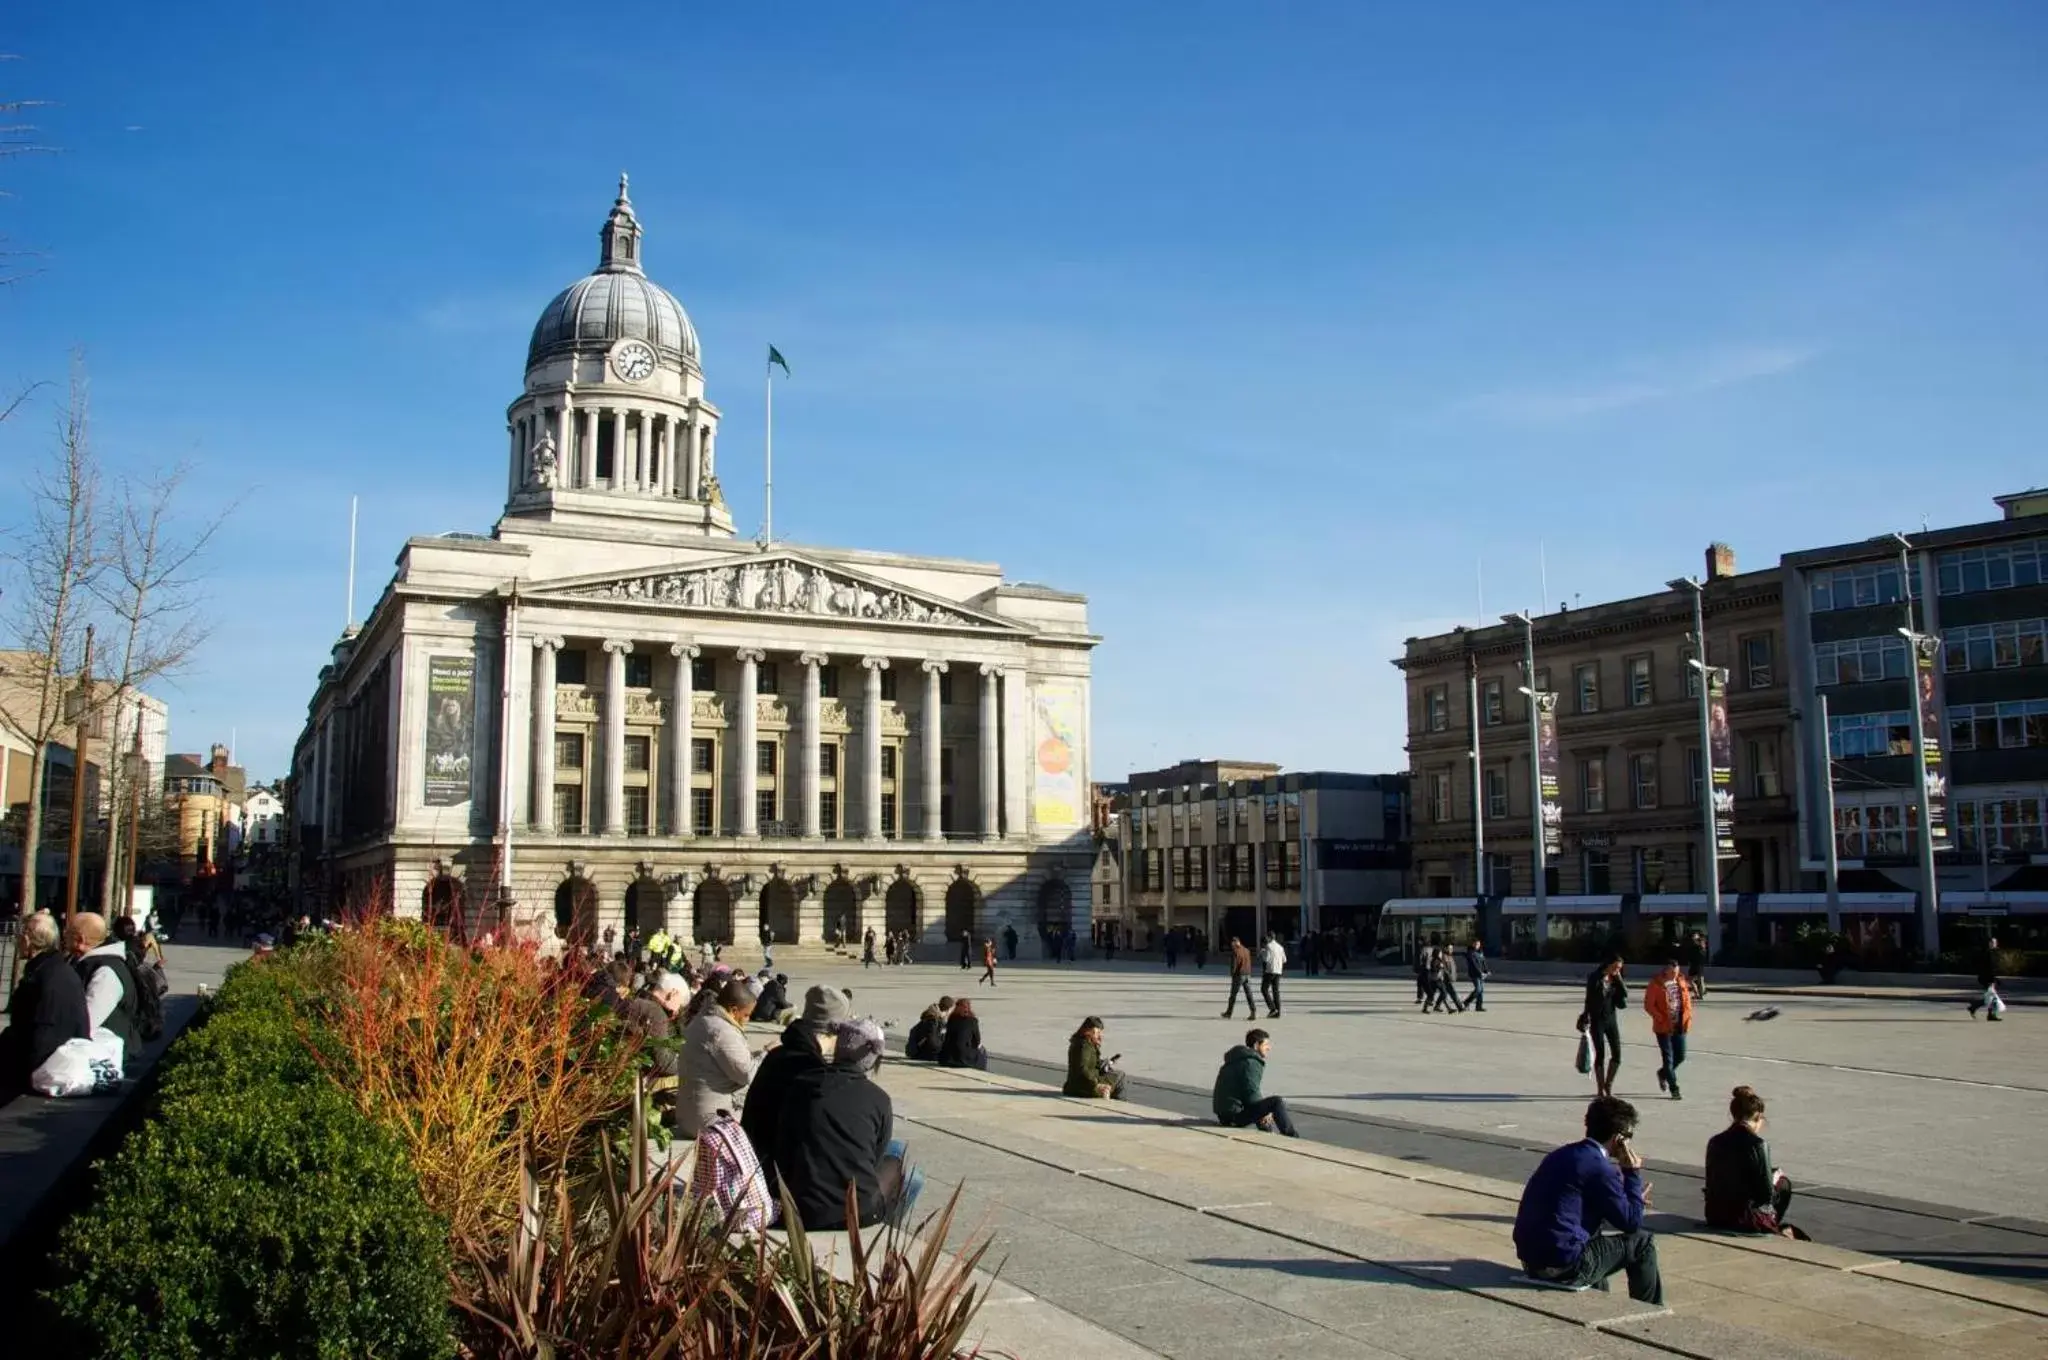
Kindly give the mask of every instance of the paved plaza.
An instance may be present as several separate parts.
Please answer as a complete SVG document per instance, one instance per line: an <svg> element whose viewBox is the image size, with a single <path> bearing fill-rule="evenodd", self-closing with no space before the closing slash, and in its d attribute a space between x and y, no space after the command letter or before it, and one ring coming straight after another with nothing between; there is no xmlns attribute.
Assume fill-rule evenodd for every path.
<svg viewBox="0 0 2048 1360"><path fill-rule="evenodd" d="M1699 1009L1677 1103L1656 1090L1657 1057L1646 1017L1638 1010L1624 1022L1624 1059L1617 1090L1645 1111L1639 1145L1654 1165L1696 1168L1708 1137L1726 1126L1728 1092L1749 1083L1768 1099L1773 1153L1802 1190L1839 1187L1864 1204L1897 1201L1958 1211L1955 1216L2048 1221L2048 1169L2038 1155L2036 1133L2048 1120L2048 1009L2015 1005L2001 1025L1969 1020L1962 1003L1711 993ZM1486 1013L1422 1016L1414 1005L1412 979L1382 970L1327 978L1288 977L1283 1019L1262 1023L1276 1035L1266 1090L1388 1136L1408 1126L1455 1131L1472 1156L1491 1146L1546 1147L1576 1138L1592 1081L1572 1071L1578 988L1560 985L1492 983ZM993 992L951 961L864 970L856 962L813 955L782 961L795 983L830 980L854 989L860 1011L896 1023L900 1035L941 992L974 998L991 1054L1054 1065L1037 1077L1056 1082L1073 1025L1091 1011L1108 1020L1106 1051L1119 1054L1149 1103L1201 1109L1217 1063L1246 1025L1220 1019L1226 984L1222 968L1166 970L1156 962L1005 967ZM1200 1093L1198 1104L1170 1099L1176 1087ZM1745 1018L1768 1004L1781 1012L1770 1021ZM1682 1212L1694 1206L1676 1202L1668 1187L1660 1206ZM1631 970L1632 1002L1648 971ZM1510 1162L1474 1168L1500 1176ZM734 958L758 965L758 956L743 949Z"/></svg>

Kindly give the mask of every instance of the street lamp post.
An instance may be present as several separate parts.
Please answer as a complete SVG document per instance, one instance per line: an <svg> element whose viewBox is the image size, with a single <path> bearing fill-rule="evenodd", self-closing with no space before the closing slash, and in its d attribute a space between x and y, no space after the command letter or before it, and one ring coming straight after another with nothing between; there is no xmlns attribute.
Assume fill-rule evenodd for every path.
<svg viewBox="0 0 2048 1360"><path fill-rule="evenodd" d="M1912 701L1910 714L1919 828L1919 853L1921 885L1919 922L1922 953L1931 960L1939 955L1938 887L1931 818L1931 801L1920 691L1920 668L1924 658L1930 665L1940 645L1940 638L1917 630L1913 607L1911 544L1904 534L1894 533L1891 537L1899 546L1901 604L1906 623L1897 631L1908 642Z"/></svg>
<svg viewBox="0 0 2048 1360"><path fill-rule="evenodd" d="M1707 642L1704 631L1704 585L1695 578L1680 578L1667 583L1672 589L1692 592L1694 656L1688 663L1698 674L1698 709L1701 831L1703 877L1706 889L1708 958L1718 957L1722 946L1721 898L1714 801L1710 693L1717 671L1707 663ZM1718 672L1725 683L1726 671Z"/></svg>
<svg viewBox="0 0 2048 1360"><path fill-rule="evenodd" d="M1472 802L1474 830L1476 909L1482 906L1489 889L1485 847L1483 772L1481 745L1477 654L1468 653L1468 713L1470 732L1470 749Z"/></svg>
<svg viewBox="0 0 2048 1360"><path fill-rule="evenodd" d="M1533 619L1526 613L1512 613L1501 616L1504 623L1519 623L1524 631L1524 684L1519 688L1527 704L1530 751L1530 808L1535 905L1535 931L1537 956L1540 960L1548 935L1547 851L1544 831L1540 745L1540 717L1541 699L1535 683Z"/></svg>

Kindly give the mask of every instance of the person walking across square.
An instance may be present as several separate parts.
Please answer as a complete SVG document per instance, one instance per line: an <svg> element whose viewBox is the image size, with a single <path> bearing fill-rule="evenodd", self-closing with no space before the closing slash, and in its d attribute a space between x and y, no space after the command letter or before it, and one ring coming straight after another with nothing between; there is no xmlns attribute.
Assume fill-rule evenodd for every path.
<svg viewBox="0 0 2048 1360"><path fill-rule="evenodd" d="M1249 1019L1257 1016L1257 1005L1252 996L1250 980L1251 960L1250 952L1238 938L1234 936L1229 940L1230 956L1230 995L1222 1017L1227 1019L1233 1016L1238 994L1241 988L1247 1007Z"/></svg>
<svg viewBox="0 0 2048 1360"><path fill-rule="evenodd" d="M1674 1100L1683 1099L1676 1072L1686 1057L1686 1038L1692 1021L1694 1006L1689 980L1682 975L1680 961L1671 958L1645 988L1644 1007L1650 1018L1660 1053L1661 1065L1657 1073L1659 1084Z"/></svg>
<svg viewBox="0 0 2048 1360"><path fill-rule="evenodd" d="M1280 982L1287 956L1276 932L1269 932L1262 954L1261 994L1268 1008L1267 1018L1280 1018L1281 1012Z"/></svg>
<svg viewBox="0 0 2048 1360"><path fill-rule="evenodd" d="M1465 949L1464 960L1472 990L1464 1005L1478 1012L1486 1011L1484 984L1488 974L1485 964L1483 944L1475 938Z"/></svg>

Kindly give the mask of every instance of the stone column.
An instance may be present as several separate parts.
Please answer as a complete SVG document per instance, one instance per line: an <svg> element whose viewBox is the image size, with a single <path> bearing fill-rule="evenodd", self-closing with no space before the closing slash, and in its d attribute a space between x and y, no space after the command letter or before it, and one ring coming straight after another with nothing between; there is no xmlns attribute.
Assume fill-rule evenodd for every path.
<svg viewBox="0 0 2048 1360"><path fill-rule="evenodd" d="M715 476L716 465L715 458L715 428L707 422L703 429L704 463L709 474ZM704 487L702 493L708 496L708 487Z"/></svg>
<svg viewBox="0 0 2048 1360"><path fill-rule="evenodd" d="M655 472L652 438L653 427L651 413L643 410L639 413L638 426L638 457L636 490L644 495L653 489Z"/></svg>
<svg viewBox="0 0 2048 1360"><path fill-rule="evenodd" d="M928 658L920 664L926 676L924 703L922 707L922 750L923 838L928 841L943 840L941 816L942 734L941 676L947 671L947 662Z"/></svg>
<svg viewBox="0 0 2048 1360"><path fill-rule="evenodd" d="M736 762L739 836L756 837L759 833L756 800L757 783L758 701L756 691L759 663L766 656L762 650L740 649L735 653L741 664L736 710Z"/></svg>
<svg viewBox="0 0 2048 1360"><path fill-rule="evenodd" d="M866 672L862 731L863 751L863 833L869 840L879 840L883 834L881 807L882 702L881 693L881 673L890 664L886 657L865 656L860 663Z"/></svg>
<svg viewBox="0 0 2048 1360"><path fill-rule="evenodd" d="M535 650L532 674L532 711L530 776L531 796L529 823L536 832L545 833L554 831L553 790L555 781L556 673L556 658L565 640L557 636L535 636L532 641Z"/></svg>
<svg viewBox="0 0 2048 1360"><path fill-rule="evenodd" d="M626 693L625 658L634 646L630 640L608 639L602 644L607 656L607 674L603 715L604 761L604 788L603 835L622 836L626 831L623 804Z"/></svg>
<svg viewBox="0 0 2048 1360"><path fill-rule="evenodd" d="M510 440L510 461L508 477L508 497L518 493L525 480L525 460L519 423L515 421L508 421L507 429Z"/></svg>
<svg viewBox="0 0 2048 1360"><path fill-rule="evenodd" d="M801 834L806 839L818 839L821 835L820 743L821 731L820 667L830 659L825 654L806 652L799 657L804 669L801 724L802 749L800 753L801 784L803 800Z"/></svg>
<svg viewBox="0 0 2048 1360"><path fill-rule="evenodd" d="M627 464L628 456L626 433L626 413L622 408L612 407L609 411L613 432L614 460L609 490L621 490L630 486Z"/></svg>
<svg viewBox="0 0 2048 1360"><path fill-rule="evenodd" d="M1255 911L1254 940L1246 942L1256 952L1261 947L1268 929L1268 910L1269 892L1267 884L1268 852L1268 841L1261 839L1255 842ZM1260 829L1259 833L1263 838L1263 806L1255 823Z"/></svg>
<svg viewBox="0 0 2048 1360"><path fill-rule="evenodd" d="M694 501L702 498L699 484L698 455L699 426L693 413L680 428L681 438L678 442L682 460L681 481L685 498Z"/></svg>
<svg viewBox="0 0 2048 1360"><path fill-rule="evenodd" d="M679 837L693 837L691 796L693 716L694 699L692 662L700 653L699 648L685 640L671 643L670 651L677 667L672 694L673 711L669 724L669 740L672 748L669 820L673 834Z"/></svg>
<svg viewBox="0 0 2048 1360"><path fill-rule="evenodd" d="M1004 730L1003 736L1004 836L1018 840L1028 835L1028 789L1031 742L1027 675L1022 667L1006 667L1003 671L1002 695Z"/></svg>
<svg viewBox="0 0 2048 1360"><path fill-rule="evenodd" d="M1000 833L999 803L998 686L999 667L984 662L979 668L982 684L979 715L979 749L978 764L981 835L983 840L996 840Z"/></svg>
<svg viewBox="0 0 2048 1360"><path fill-rule="evenodd" d="M557 481L558 487L571 488L580 486L574 439L575 421L573 390L565 390L559 418Z"/></svg>

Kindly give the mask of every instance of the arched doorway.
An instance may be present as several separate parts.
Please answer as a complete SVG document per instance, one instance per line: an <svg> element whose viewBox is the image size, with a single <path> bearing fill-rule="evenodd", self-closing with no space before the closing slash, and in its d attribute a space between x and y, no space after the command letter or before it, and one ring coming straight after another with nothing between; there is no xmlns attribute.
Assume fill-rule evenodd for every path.
<svg viewBox="0 0 2048 1360"><path fill-rule="evenodd" d="M1041 886L1038 897L1040 927L1042 931L1065 931L1071 927L1072 895L1070 887L1064 878L1054 877L1046 880Z"/></svg>
<svg viewBox="0 0 2048 1360"><path fill-rule="evenodd" d="M945 897L945 927L947 940L958 940L964 935L973 937L976 927L977 908L980 900L979 889L967 878L955 878L947 889Z"/></svg>
<svg viewBox="0 0 2048 1360"><path fill-rule="evenodd" d="M826 887L823 899L824 920L828 934L834 933L843 942L856 942L861 938L863 931L857 895L851 882L844 878L836 878Z"/></svg>
<svg viewBox="0 0 2048 1360"><path fill-rule="evenodd" d="M586 948L596 941L598 933L598 901L595 886L583 877L571 877L560 883L555 894L555 919L558 933L574 947Z"/></svg>
<svg viewBox="0 0 2048 1360"><path fill-rule="evenodd" d="M798 914L797 899L793 888L784 878L776 877L766 880L760 896L760 922L772 932L774 943L791 945L799 942Z"/></svg>
<svg viewBox="0 0 2048 1360"><path fill-rule="evenodd" d="M729 944L734 943L731 887L722 879L708 877L697 889L693 898L692 927L695 940L701 943Z"/></svg>
<svg viewBox="0 0 2048 1360"><path fill-rule="evenodd" d="M448 931L459 938L463 933L465 894L462 881L445 872L440 872L423 887L421 899L422 919L431 928Z"/></svg>
<svg viewBox="0 0 2048 1360"><path fill-rule="evenodd" d="M625 929L629 932L637 929L643 941L658 933L667 929L666 913L667 903L665 890L653 879L642 877L636 879L627 889L624 906Z"/></svg>
<svg viewBox="0 0 2048 1360"><path fill-rule="evenodd" d="M909 880L900 878L891 883L885 897L885 929L891 934L907 933L915 936L918 932L918 905L916 888Z"/></svg>

